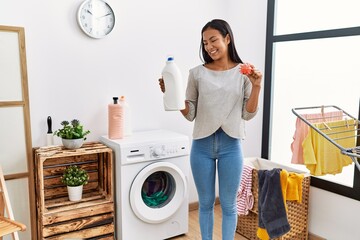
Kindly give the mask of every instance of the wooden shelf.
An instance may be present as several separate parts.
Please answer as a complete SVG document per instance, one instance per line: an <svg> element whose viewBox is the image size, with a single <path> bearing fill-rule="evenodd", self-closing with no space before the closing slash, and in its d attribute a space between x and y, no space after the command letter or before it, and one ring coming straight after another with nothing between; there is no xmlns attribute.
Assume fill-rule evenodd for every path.
<svg viewBox="0 0 360 240"><path fill-rule="evenodd" d="M38 235L38 239L49 239L82 238L114 239L114 217L113 170L113 154L112 149L100 143L86 143L82 148L75 150L67 150L60 146L38 148L34 151L37 212L38 221L37 225ZM74 202L69 200L66 186L61 183L61 177L65 168L70 165L77 165L85 170L90 174L89 183L85 185L82 200Z"/></svg>

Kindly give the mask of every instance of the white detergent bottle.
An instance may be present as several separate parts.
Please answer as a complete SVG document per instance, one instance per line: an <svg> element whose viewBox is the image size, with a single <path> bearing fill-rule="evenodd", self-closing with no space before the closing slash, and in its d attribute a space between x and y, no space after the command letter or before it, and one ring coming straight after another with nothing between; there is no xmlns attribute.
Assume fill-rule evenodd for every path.
<svg viewBox="0 0 360 240"><path fill-rule="evenodd" d="M164 107L165 111L172 111L185 109L185 98L184 94L183 81L181 73L174 61L174 59L171 55L167 60L162 72L162 77L164 81L165 86L165 90L163 98Z"/></svg>
<svg viewBox="0 0 360 240"><path fill-rule="evenodd" d="M131 110L129 103L126 100L125 96L120 96L120 100L119 104L121 105L123 109L124 119L124 123L123 130L124 136L128 136L132 135L132 131Z"/></svg>

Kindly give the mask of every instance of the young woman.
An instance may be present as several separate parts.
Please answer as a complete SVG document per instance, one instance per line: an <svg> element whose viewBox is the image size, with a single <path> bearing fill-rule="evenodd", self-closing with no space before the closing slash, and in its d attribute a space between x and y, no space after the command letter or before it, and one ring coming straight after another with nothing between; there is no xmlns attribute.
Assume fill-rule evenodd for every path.
<svg viewBox="0 0 360 240"><path fill-rule="evenodd" d="M181 110L182 114L190 121L195 120L193 132L193 139L190 157L191 167L199 199L199 218L202 240L211 240L213 232L215 193L215 178L217 169L219 185L219 195L222 212L222 240L233 240L237 223L237 209L236 202L237 192L240 182L243 165L243 159L241 141L245 136L245 120L249 120L255 116L258 108L258 102L261 85L262 74L251 65L252 69L248 76L239 72L242 61L238 55L235 46L232 30L226 21L219 19L214 19L206 24L201 31L201 51L204 64L198 66L190 70L186 92L185 109ZM160 89L165 92L164 80L159 79Z"/></svg>

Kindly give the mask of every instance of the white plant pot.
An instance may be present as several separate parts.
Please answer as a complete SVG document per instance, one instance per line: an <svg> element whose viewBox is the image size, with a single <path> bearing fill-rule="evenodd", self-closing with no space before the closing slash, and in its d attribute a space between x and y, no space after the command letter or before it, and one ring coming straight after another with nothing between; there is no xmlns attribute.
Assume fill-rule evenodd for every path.
<svg viewBox="0 0 360 240"><path fill-rule="evenodd" d="M81 148L82 144L83 146L84 139L82 138L78 139L62 139L62 142L65 148L68 149L76 149Z"/></svg>
<svg viewBox="0 0 360 240"><path fill-rule="evenodd" d="M72 201L78 201L82 199L83 185L79 185L81 186L67 186L69 200Z"/></svg>

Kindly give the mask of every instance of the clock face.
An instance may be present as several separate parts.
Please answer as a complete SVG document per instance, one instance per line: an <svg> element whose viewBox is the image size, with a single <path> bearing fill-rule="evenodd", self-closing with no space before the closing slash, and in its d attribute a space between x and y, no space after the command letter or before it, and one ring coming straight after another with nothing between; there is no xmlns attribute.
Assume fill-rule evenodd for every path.
<svg viewBox="0 0 360 240"><path fill-rule="evenodd" d="M78 22L82 30L89 36L95 38L100 38L104 37L110 33L113 29L115 24L115 18L114 13L112 9L109 4L102 0L85 0L80 6L78 12Z"/></svg>

